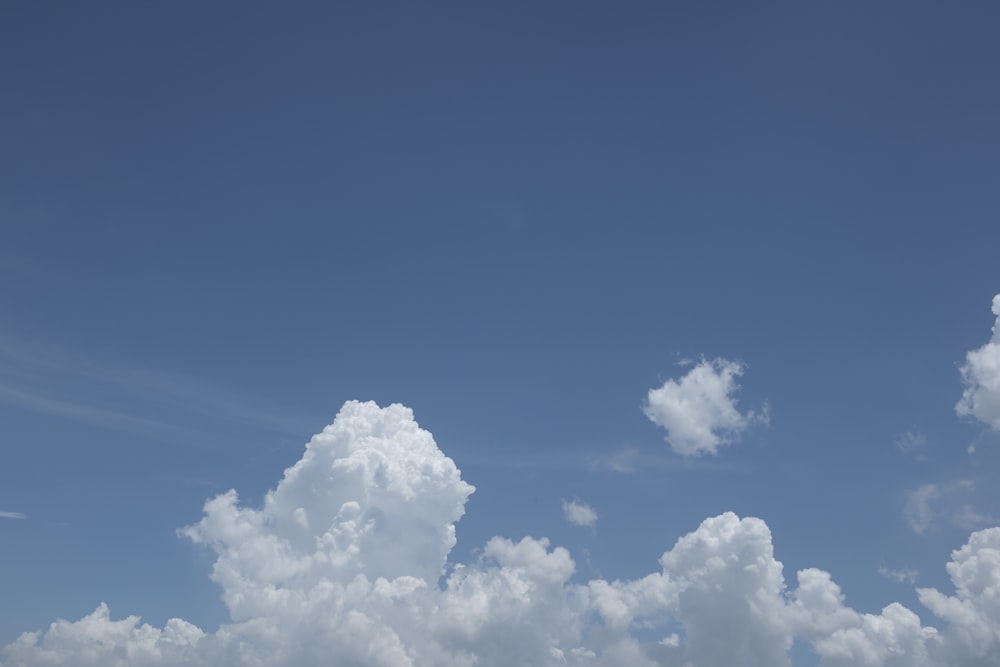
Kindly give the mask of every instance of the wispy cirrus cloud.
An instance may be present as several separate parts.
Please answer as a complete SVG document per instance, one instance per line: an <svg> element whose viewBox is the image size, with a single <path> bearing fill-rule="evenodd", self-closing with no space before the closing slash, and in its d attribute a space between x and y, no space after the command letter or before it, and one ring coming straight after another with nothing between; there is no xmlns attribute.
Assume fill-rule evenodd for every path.
<svg viewBox="0 0 1000 667"><path fill-rule="evenodd" d="M299 421L274 409L228 390L168 372L123 367L95 361L55 347L25 342L0 332L0 404L40 412L113 430L171 441L195 437L204 431L240 424L288 435L298 435L302 429Z"/></svg>
<svg viewBox="0 0 1000 667"><path fill-rule="evenodd" d="M694 471L731 471L737 468L731 464L718 459L684 457L682 458L663 453L658 449L656 453L642 450L638 447L628 446L608 454L591 454L586 459L588 469L592 472L606 472L622 474L637 474L647 472L658 472L671 470Z"/></svg>
<svg viewBox="0 0 1000 667"><path fill-rule="evenodd" d="M0 518L12 519L19 520L25 520L28 518L26 514L20 512L6 511L0 511Z"/></svg>

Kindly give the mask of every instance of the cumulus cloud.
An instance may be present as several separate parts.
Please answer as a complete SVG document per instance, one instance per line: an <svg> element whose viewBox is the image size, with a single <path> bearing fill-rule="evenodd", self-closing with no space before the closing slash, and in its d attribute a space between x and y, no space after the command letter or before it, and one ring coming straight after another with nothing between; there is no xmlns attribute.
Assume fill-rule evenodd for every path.
<svg viewBox="0 0 1000 667"><path fill-rule="evenodd" d="M955 408L959 416L970 416L1000 432L1000 293L992 299L992 313L998 317L993 327L991 340L981 347L967 353L965 362L960 368L964 389L962 396Z"/></svg>
<svg viewBox="0 0 1000 667"><path fill-rule="evenodd" d="M766 404L760 412L749 411L742 414L737 408L735 394L740 389L736 379L744 373L744 365L739 362L717 358L712 360L704 359L678 380L668 379L661 387L649 390L644 412L651 421L666 430L666 440L675 453L686 456L715 455L721 446L735 442L750 425L769 421Z"/></svg>
<svg viewBox="0 0 1000 667"><path fill-rule="evenodd" d="M875 615L852 610L831 575L815 568L798 571L794 588L788 587L765 522L728 513L707 519L662 555L657 569L640 579L575 581L576 566L568 551L543 539L492 537L472 564L446 564L471 487L405 407L350 402L343 407L333 424L311 440L301 460L291 467L258 508L243 506L234 491L209 500L201 521L180 531L216 554L212 575L233 618L212 633L177 618L155 628L134 615L115 620L104 603L79 621L57 620L44 630L28 632L0 650L2 667L45 665L104 666L264 666L336 664L345 667L497 667L513 665L596 667L717 667L737 665L789 666L792 643L807 642L827 667L970 667L994 664L1000 648L1000 527L975 532L947 566L955 594L918 588L919 599L943 627L926 626L916 613L894 602Z"/></svg>
<svg viewBox="0 0 1000 667"><path fill-rule="evenodd" d="M596 511L588 504L577 501L563 501L562 506L566 520L575 525L583 527L595 527L598 517Z"/></svg>

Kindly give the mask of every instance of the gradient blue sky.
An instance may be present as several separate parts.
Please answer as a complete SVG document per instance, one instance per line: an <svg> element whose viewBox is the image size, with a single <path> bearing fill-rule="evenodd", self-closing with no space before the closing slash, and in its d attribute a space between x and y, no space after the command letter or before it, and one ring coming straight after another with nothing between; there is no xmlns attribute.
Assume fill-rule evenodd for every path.
<svg viewBox="0 0 1000 667"><path fill-rule="evenodd" d="M199 520L204 499L231 488L256 504L347 399L405 403L474 486L451 559L468 560L490 536L544 535L571 550L581 577L636 577L704 518L729 510L766 520L787 574L807 565L832 572L855 609L876 612L893 599L917 608L912 587L879 574L879 568L918 570L917 585L948 586L943 564L976 526L1000 514L1000 436L956 412L964 354L990 340L991 298L1000 291L998 9L994 3L444 3L67 3L12 2L0 11L0 512L0 645L59 618L80 619L100 602L158 625L177 615L210 630L226 619L207 553L174 532ZM688 459L673 453L642 409L648 390L685 374L700 357L741 360L739 410L770 406L770 424L753 426L719 455ZM938 493L923 533L907 520L907 500L930 483ZM592 531L565 522L562 501L589 503L600 516ZM601 464L632 451L633 472L616 472Z"/></svg>

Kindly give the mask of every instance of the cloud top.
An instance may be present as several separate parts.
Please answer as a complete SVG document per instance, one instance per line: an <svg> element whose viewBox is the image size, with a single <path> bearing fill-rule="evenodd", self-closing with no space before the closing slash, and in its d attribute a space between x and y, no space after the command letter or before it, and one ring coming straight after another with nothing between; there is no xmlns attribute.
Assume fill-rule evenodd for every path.
<svg viewBox="0 0 1000 667"><path fill-rule="evenodd" d="M745 430L755 423L767 423L767 406L758 413L751 411L742 414L737 408L736 394L740 388L737 379L746 370L742 363L721 358L710 360L704 359L678 380L669 379L660 387L649 390L644 412L651 421L666 430L665 439L673 451L683 456L716 455L720 447L736 442Z"/></svg>
<svg viewBox="0 0 1000 667"><path fill-rule="evenodd" d="M964 387L963 395L954 408L960 416L972 417L995 430L1000 431L1000 293L992 299L992 312L997 318L993 326L991 340L981 347L967 353L965 363L959 367Z"/></svg>

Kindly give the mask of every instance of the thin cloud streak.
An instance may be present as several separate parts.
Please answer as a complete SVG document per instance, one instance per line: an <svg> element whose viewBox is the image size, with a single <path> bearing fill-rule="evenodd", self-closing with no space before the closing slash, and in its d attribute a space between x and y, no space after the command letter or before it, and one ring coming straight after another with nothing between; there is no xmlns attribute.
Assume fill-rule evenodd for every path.
<svg viewBox="0 0 1000 667"><path fill-rule="evenodd" d="M298 420L282 415L226 390L168 373L103 365L54 348L22 343L0 333L0 374L6 379L0 386L0 402L130 433L153 434L160 439L190 438L199 436L199 430L182 428L151 416L167 413L200 417L208 422L222 425L241 424L288 435L301 436L302 427Z"/></svg>
<svg viewBox="0 0 1000 667"><path fill-rule="evenodd" d="M183 438L189 438L195 435L193 431L162 422L117 411L87 404L46 397L6 385L0 384L0 402L44 413L67 418L113 430L173 441Z"/></svg>
<svg viewBox="0 0 1000 667"><path fill-rule="evenodd" d="M26 514L18 512L4 511L0 511L0 518L12 519L19 520L25 520L28 518Z"/></svg>
<svg viewBox="0 0 1000 667"><path fill-rule="evenodd" d="M610 455L591 455L587 460L587 467L592 472L609 472L621 474L637 474L650 471L677 470L699 471L703 470L720 471L730 471L738 469L738 466L715 459L704 459L684 458L668 455L643 453L638 447L626 447Z"/></svg>

